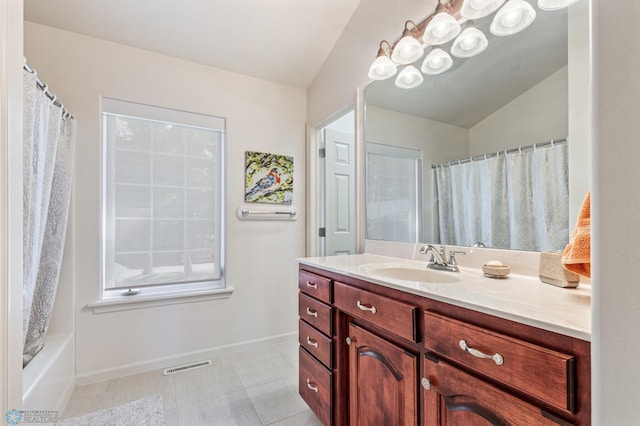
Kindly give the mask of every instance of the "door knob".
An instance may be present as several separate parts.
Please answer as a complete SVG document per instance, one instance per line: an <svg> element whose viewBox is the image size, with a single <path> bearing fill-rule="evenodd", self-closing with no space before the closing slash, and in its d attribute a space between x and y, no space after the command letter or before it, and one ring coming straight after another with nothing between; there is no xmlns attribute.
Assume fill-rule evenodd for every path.
<svg viewBox="0 0 640 426"><path fill-rule="evenodd" d="M421 380L421 384L425 390L430 390L431 388L431 382L426 378L422 378Z"/></svg>

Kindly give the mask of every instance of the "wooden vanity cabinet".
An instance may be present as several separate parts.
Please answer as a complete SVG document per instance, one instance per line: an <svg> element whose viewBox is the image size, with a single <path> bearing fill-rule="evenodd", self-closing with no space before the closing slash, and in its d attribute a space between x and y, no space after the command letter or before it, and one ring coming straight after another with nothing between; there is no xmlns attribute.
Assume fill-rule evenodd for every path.
<svg viewBox="0 0 640 426"><path fill-rule="evenodd" d="M561 425L576 424L564 420L550 413L543 411L538 407L519 398L453 366L432 356L425 356L423 360L423 377L420 382L423 389L423 397L424 425L472 426L477 425L491 425L495 426L518 425L528 426Z"/></svg>
<svg viewBox="0 0 640 426"><path fill-rule="evenodd" d="M417 381L418 373L418 351L412 348L418 336L417 306L377 293L368 291L335 279L334 284L334 306L348 322L348 331L344 341L348 346L348 362L346 366L348 373L348 409L349 425L418 425Z"/></svg>
<svg viewBox="0 0 640 426"><path fill-rule="evenodd" d="M354 324L349 324L349 351L349 424L365 426L374 425L418 425L418 406L416 393L418 370L418 356L403 349L367 330Z"/></svg>
<svg viewBox="0 0 640 426"><path fill-rule="evenodd" d="M575 412L575 387L576 381L575 356L557 351L469 324L431 312L424 312L425 332L425 348L437 356L445 357L470 370L505 386L511 387L523 393L540 399L560 409L571 413Z"/></svg>
<svg viewBox="0 0 640 426"><path fill-rule="evenodd" d="M387 287L301 264L299 285L300 291L301 344L300 393L325 425L457 425L464 426L487 425L591 425L590 388L590 346L589 342ZM322 385L316 392L309 389L306 376L311 375L309 365L326 376L328 396L322 396ZM328 335L325 320L306 319L308 307L312 312L319 311L315 302L321 302L330 312L331 323ZM330 351L309 355L314 351L304 347L308 337L314 343L323 335L329 337ZM314 296L319 278L324 281L323 301Z"/></svg>
<svg viewBox="0 0 640 426"><path fill-rule="evenodd" d="M299 278L299 393L312 410L325 426L333 424L334 406L334 382L337 375L333 367L334 335L332 297L332 280L328 278L306 271L300 271Z"/></svg>
<svg viewBox="0 0 640 426"><path fill-rule="evenodd" d="M421 385L424 425L465 425L486 424L509 425L549 424L560 425L591 425L590 388L590 342L441 303L433 304L422 312L425 351L423 355ZM476 420L492 418L487 422Z"/></svg>

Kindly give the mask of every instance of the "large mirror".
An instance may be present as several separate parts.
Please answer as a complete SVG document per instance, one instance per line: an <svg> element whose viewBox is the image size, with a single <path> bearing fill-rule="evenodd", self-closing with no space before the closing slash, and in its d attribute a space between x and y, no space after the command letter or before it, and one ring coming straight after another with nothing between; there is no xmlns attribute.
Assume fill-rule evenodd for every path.
<svg viewBox="0 0 640 426"><path fill-rule="evenodd" d="M394 79L374 82L365 88L366 209L365 234L366 239L484 246L506 249L546 251L563 249L570 237L569 197L583 198L584 194L569 194L569 144L579 144L569 136L570 102L569 98L568 45L576 42L568 34L569 8L546 13L538 9L537 18L530 27L515 35L504 37L491 36L489 30L491 16L474 23L489 37L489 47L480 55L464 60L454 58L454 66L444 74L424 77L422 85L410 90L395 88ZM509 212L498 211L495 206L520 204ZM538 229L516 229L530 219Z"/></svg>

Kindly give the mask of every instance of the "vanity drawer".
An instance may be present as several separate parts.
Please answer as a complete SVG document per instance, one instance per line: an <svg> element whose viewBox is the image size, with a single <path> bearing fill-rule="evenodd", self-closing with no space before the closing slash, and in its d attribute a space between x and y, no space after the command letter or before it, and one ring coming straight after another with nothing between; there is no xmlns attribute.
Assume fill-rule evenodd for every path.
<svg viewBox="0 0 640 426"><path fill-rule="evenodd" d="M575 387L575 356L565 354L439 315L425 310L424 325L424 342L427 349L445 357L501 383L543 400L557 407L575 413Z"/></svg>
<svg viewBox="0 0 640 426"><path fill-rule="evenodd" d="M299 344L320 361L328 368L332 368L332 340L300 319L299 324Z"/></svg>
<svg viewBox="0 0 640 426"><path fill-rule="evenodd" d="M299 287L300 291L327 303L331 303L331 280L327 278L302 270L299 270Z"/></svg>
<svg viewBox="0 0 640 426"><path fill-rule="evenodd" d="M325 368L302 348L299 348L299 394L324 425L327 426L331 424L332 408L332 372Z"/></svg>
<svg viewBox="0 0 640 426"><path fill-rule="evenodd" d="M416 317L417 308L412 305L397 301L393 299L349 286L335 281L334 286L335 301L334 304L338 309L351 315L356 318L360 318L411 341L416 341L417 336Z"/></svg>
<svg viewBox="0 0 640 426"><path fill-rule="evenodd" d="M307 296L302 293L299 293L299 317L328 336L332 336L332 311L331 307L317 300Z"/></svg>

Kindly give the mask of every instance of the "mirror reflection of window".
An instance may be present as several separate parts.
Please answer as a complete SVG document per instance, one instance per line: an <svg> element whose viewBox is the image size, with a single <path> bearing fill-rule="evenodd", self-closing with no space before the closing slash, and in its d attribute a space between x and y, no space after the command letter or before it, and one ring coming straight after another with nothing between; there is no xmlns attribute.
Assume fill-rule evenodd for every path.
<svg viewBox="0 0 640 426"><path fill-rule="evenodd" d="M422 187L422 151L373 143L366 143L366 234L369 239L411 242L419 242L422 225L420 211Z"/></svg>

